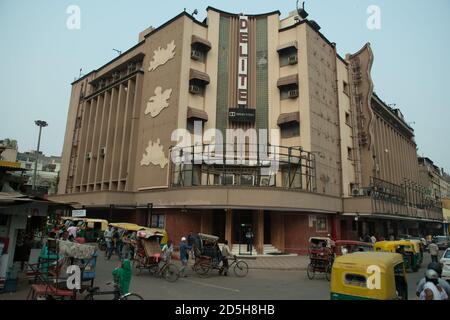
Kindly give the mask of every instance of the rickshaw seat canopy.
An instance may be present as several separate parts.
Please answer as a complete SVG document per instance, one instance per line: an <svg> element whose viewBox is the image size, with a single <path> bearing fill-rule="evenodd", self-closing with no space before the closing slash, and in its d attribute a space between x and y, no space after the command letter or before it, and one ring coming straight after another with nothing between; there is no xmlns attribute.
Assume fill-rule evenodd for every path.
<svg viewBox="0 0 450 320"><path fill-rule="evenodd" d="M381 252L357 252L350 254L341 256L336 259L333 266L333 269L346 269L350 268L366 272L368 267L373 266L377 266L380 268L381 272L385 272L387 268L391 267L393 265L397 265L403 262L403 257L399 254L395 253Z"/></svg>

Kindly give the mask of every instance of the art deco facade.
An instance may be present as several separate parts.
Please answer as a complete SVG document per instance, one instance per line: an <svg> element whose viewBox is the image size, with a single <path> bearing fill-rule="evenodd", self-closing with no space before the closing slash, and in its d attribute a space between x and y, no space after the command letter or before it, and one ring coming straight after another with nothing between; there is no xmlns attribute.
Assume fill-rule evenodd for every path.
<svg viewBox="0 0 450 320"><path fill-rule="evenodd" d="M392 110L374 94L370 73L373 57L369 44L359 52L342 58L336 53L336 45L321 35L318 24L293 14L281 21L279 12L257 15L239 15L208 8L207 20L201 22L184 12L157 29L150 29L140 35L138 44L117 58L73 83L64 146L58 200L76 203L86 207L89 215L136 222L164 226L175 240L190 231L213 233L236 244L242 240L243 225L254 229L256 248L261 254L270 244L283 251L304 252L309 235L320 235L353 238L366 231L383 235L401 231L400 221L413 220L407 228L415 230L441 218L430 202L425 206L418 189L419 175L413 129L408 126L398 110ZM266 165L250 147L252 141L244 140L245 151L237 164L186 161L174 164L172 157L211 151L211 141L203 141L195 146L194 140L180 149L171 134L177 129L186 129L197 137L213 128L225 134L227 129L280 129L280 140L269 140L278 156L276 172L267 173Z"/></svg>

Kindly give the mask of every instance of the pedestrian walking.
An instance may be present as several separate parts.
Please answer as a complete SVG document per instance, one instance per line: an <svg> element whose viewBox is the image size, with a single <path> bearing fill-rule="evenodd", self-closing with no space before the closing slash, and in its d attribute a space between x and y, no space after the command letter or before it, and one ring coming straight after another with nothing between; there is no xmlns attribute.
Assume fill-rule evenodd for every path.
<svg viewBox="0 0 450 320"><path fill-rule="evenodd" d="M428 247L431 257L432 262L438 262L439 249L438 245L437 245L435 240L433 240L431 244Z"/></svg>
<svg viewBox="0 0 450 320"><path fill-rule="evenodd" d="M168 240L168 242L163 246L162 251L162 261L166 263L170 263L171 261L172 256L173 252L173 242L172 240Z"/></svg>
<svg viewBox="0 0 450 320"><path fill-rule="evenodd" d="M183 277L187 277L187 275L185 273L186 268L187 268L189 257L189 253L192 249L192 246L189 245L185 237L182 237L181 240L180 247L179 245L180 253L180 258L182 265L181 269L180 270L180 276Z"/></svg>
<svg viewBox="0 0 450 320"><path fill-rule="evenodd" d="M373 235L370 237L372 244L375 244L377 242L377 238Z"/></svg>
<svg viewBox="0 0 450 320"><path fill-rule="evenodd" d="M439 284L439 277L438 273L434 270L430 269L431 270L427 270L425 274L426 282L421 293L419 297L420 300L448 300L449 297L443 288Z"/></svg>
<svg viewBox="0 0 450 320"><path fill-rule="evenodd" d="M224 274L224 276L228 276L228 270L229 266L228 259L233 256L230 251L230 249L228 245L228 240L225 240L225 242L223 246L221 251L222 261L222 267L220 271L219 270L219 274Z"/></svg>
<svg viewBox="0 0 450 320"><path fill-rule="evenodd" d="M195 257L194 249L195 239L193 235L193 231L190 231L187 237L187 245L191 247L191 248L190 252L193 260Z"/></svg>
<svg viewBox="0 0 450 320"><path fill-rule="evenodd" d="M109 225L107 229L104 233L104 237L107 249L106 250L106 258L109 260L111 257L113 249L113 233L114 231L111 225Z"/></svg>
<svg viewBox="0 0 450 320"><path fill-rule="evenodd" d="M114 228L113 236L113 240L115 252L118 256L120 260L122 259L121 254L122 256L122 249L123 245L121 233L120 233L118 228Z"/></svg>
<svg viewBox="0 0 450 320"><path fill-rule="evenodd" d="M252 250L253 241L254 235L250 227L247 231L246 234L247 248L247 252L251 252Z"/></svg>

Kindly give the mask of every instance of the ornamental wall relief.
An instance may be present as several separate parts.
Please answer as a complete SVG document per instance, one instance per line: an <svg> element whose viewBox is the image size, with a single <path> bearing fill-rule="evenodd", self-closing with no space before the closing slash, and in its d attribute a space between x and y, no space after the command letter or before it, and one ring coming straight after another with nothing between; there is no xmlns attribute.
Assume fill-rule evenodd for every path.
<svg viewBox="0 0 450 320"><path fill-rule="evenodd" d="M175 41L171 41L164 49L160 46L156 51L155 49L153 59L150 63L150 66L148 70L150 72L155 70L159 67L167 63L167 62L175 57L175 50L176 48Z"/></svg>
<svg viewBox="0 0 450 320"><path fill-rule="evenodd" d="M162 167L160 169L164 169L168 163L169 160L166 157L164 153L164 148L161 144L160 139L157 139L156 143L150 140L148 146L145 150L145 152L142 159L140 163L141 166L148 166L151 164Z"/></svg>
<svg viewBox="0 0 450 320"><path fill-rule="evenodd" d="M145 111L145 115L146 115L150 114L153 118L157 117L161 112L164 109L169 107L169 102L168 102L171 96L173 90L172 89L168 89L164 91L161 89L163 88L158 86L154 91L155 95L151 97L147 103L147 106Z"/></svg>

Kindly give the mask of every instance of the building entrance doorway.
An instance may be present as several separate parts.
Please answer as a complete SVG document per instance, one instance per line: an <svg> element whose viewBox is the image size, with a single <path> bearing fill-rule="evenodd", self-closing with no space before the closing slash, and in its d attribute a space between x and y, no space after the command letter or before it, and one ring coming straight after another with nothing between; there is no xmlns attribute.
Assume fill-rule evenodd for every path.
<svg viewBox="0 0 450 320"><path fill-rule="evenodd" d="M219 242L223 243L226 239L225 238L226 215L224 211L225 210L214 210L213 214L212 223L212 234L219 237Z"/></svg>
<svg viewBox="0 0 450 320"><path fill-rule="evenodd" d="M249 228L251 229L254 235L253 212L249 210L237 210L233 212L233 244L241 244L246 245L246 239L245 235Z"/></svg>
<svg viewBox="0 0 450 320"><path fill-rule="evenodd" d="M341 220L340 223L340 228L341 232L340 237L342 239L346 239L350 238L348 236L347 221L345 220Z"/></svg>

